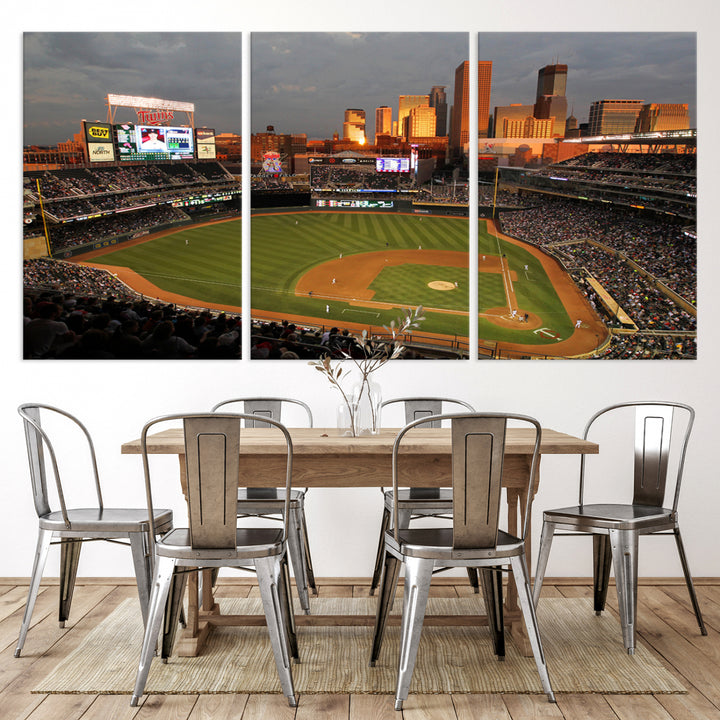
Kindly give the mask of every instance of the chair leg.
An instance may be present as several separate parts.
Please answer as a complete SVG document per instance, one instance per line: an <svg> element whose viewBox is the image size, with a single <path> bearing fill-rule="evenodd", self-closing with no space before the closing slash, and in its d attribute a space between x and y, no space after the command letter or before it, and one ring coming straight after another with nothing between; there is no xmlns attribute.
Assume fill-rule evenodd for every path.
<svg viewBox="0 0 720 720"><path fill-rule="evenodd" d="M152 659L156 649L158 638L163 621L168 595L175 568L175 562L172 558L160 557L156 561L148 614L148 621L146 626L134 690L130 701L131 707L136 707L145 687Z"/></svg>
<svg viewBox="0 0 720 720"><path fill-rule="evenodd" d="M594 588L594 608L596 615L600 615L605 608L608 588L609 584L609 578L612 561L612 555L608 536L604 534L593 534L593 566Z"/></svg>
<svg viewBox="0 0 720 720"><path fill-rule="evenodd" d="M405 583L402 622L400 654L395 703L395 710L402 710L403 703L407 698L416 660L420 637L424 619L434 564L433 560L408 557L405 561Z"/></svg>
<svg viewBox="0 0 720 720"><path fill-rule="evenodd" d="M375 563L369 594L373 595L376 589L379 585L382 577L383 566L385 554L385 532L389 529L390 525L391 514L388 508L384 507L382 516L379 540Z"/></svg>
<svg viewBox="0 0 720 720"><path fill-rule="evenodd" d="M175 641L178 625L184 624L183 598L187 580L187 573L183 572L179 573L175 572L172 576L165 606L161 648L161 656L163 663L171 656Z"/></svg>
<svg viewBox="0 0 720 720"><path fill-rule="evenodd" d="M556 702L550 682L549 675L542 645L530 584L530 579L524 554L517 556L511 557L512 574L516 585L518 598L539 675L543 689L547 696L549 702Z"/></svg>
<svg viewBox="0 0 720 720"><path fill-rule="evenodd" d="M638 536L635 532L623 530L609 530L609 538L613 561L618 600L618 606L623 635L623 642L628 654L633 655L635 650L635 627L637 612L638 541Z"/></svg>
<svg viewBox="0 0 720 720"><path fill-rule="evenodd" d="M50 545L52 534L50 530L39 529L35 555L33 565L29 589L22 622L19 637L14 655L16 658L20 657L26 638L30 623L39 588Z"/></svg>
<svg viewBox="0 0 720 720"><path fill-rule="evenodd" d="M499 567L481 567L479 573L483 590L483 597L495 654L500 661L505 659L505 646L503 604L502 575Z"/></svg>
<svg viewBox="0 0 720 720"><path fill-rule="evenodd" d="M300 527L303 551L305 570L308 589L312 591L316 597L318 594L312 561L310 549L304 505L301 505L298 515L298 519Z"/></svg>
<svg viewBox="0 0 720 720"><path fill-rule="evenodd" d="M681 536L679 527L675 527L673 530L685 578L686 583L692 604L700 630L702 635L707 635L707 633L692 579L689 568L683 542Z"/></svg>
<svg viewBox="0 0 720 720"><path fill-rule="evenodd" d="M390 553L384 552L384 572L382 572L382 583L378 601L370 662L371 667L375 666L380 653L386 625L395 597L400 568L400 560Z"/></svg>
<svg viewBox="0 0 720 720"><path fill-rule="evenodd" d="M289 515L289 526L287 530L287 545L293 569L300 604L305 614L310 614L307 577L303 543L302 538L297 509L291 507Z"/></svg>
<svg viewBox="0 0 720 720"><path fill-rule="evenodd" d="M60 574L59 583L59 613L58 618L60 628L65 627L65 623L69 617L83 539L63 538L61 542Z"/></svg>
<svg viewBox="0 0 720 720"><path fill-rule="evenodd" d="M543 524L537 562L535 570L535 576L533 590L533 603L536 608L539 601L542 586L554 535L555 528L555 524L544 520Z"/></svg>
<svg viewBox="0 0 720 720"><path fill-rule="evenodd" d="M148 538L146 533L140 533L134 532L129 534L129 537L139 599L143 620L143 624L146 625L148 609L152 580L152 559L149 548Z"/></svg>
<svg viewBox="0 0 720 720"><path fill-rule="evenodd" d="M287 559L287 554L284 554L281 561L281 566L280 581L278 585L278 591L283 623L284 623L288 640L288 650L294 661L299 662L299 655L291 586L290 577Z"/></svg>
<svg viewBox="0 0 720 720"><path fill-rule="evenodd" d="M296 707L297 703L295 695L292 674L290 666L288 649L290 644L282 614L282 603L279 593L279 586L281 582L281 559L277 556L257 558L254 561L263 605L267 621L267 625L276 665L283 693L288 698L288 702L291 707Z"/></svg>

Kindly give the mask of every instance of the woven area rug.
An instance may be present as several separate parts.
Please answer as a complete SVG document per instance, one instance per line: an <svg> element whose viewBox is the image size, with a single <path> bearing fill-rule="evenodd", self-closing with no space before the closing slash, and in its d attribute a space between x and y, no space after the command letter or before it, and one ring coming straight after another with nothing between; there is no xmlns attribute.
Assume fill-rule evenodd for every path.
<svg viewBox="0 0 720 720"><path fill-rule="evenodd" d="M642 644L631 657L623 649L619 624L609 612L597 617L586 599L544 599L540 604L538 615L553 690L562 693L686 693L686 689ZM534 659L520 656L508 636L505 662L496 661L487 628L426 626L423 630L410 692L423 693L542 693ZM232 693L280 692L266 627L228 628L214 628L202 656L194 658L171 657L166 665L154 659L145 692L159 694ZM400 627L388 627L379 661L374 669L368 666L372 627L298 627L298 639L301 662L292 666L297 693L394 693ZM84 693L119 694L132 692L142 639L142 629L136 600L127 600L87 635L86 639L32 691L36 693ZM311 599L313 614L375 614L376 599ZM428 614L484 614L481 597L454 599L430 598ZM224 613L263 614L260 599L220 600Z"/></svg>

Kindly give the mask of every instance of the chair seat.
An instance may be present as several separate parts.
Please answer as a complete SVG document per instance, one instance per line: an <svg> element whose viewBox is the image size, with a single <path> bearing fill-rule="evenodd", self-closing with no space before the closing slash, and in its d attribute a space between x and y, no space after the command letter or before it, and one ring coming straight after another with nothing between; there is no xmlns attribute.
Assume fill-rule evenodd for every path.
<svg viewBox="0 0 720 720"><path fill-rule="evenodd" d="M574 506L544 511L544 521L580 528L595 527L602 529L636 530L651 526L657 530L663 527L657 527L665 522L671 528L674 524L673 511L662 507L634 504L590 504L581 506Z"/></svg>
<svg viewBox="0 0 720 720"><path fill-rule="evenodd" d="M399 509L408 509L417 510L419 513L437 509L441 511L452 511L452 490L448 488L413 488L411 489L403 488L398 490L398 505ZM388 510L392 510L394 498L394 493L389 490L384 492L385 505Z"/></svg>
<svg viewBox="0 0 720 720"><path fill-rule="evenodd" d="M523 549L523 542L517 538L502 531L498 530L497 544L490 548L456 549L452 547L453 539L453 528L449 527L441 528L414 528L399 530L399 545L394 538L393 531L386 532L385 536L387 545L401 555L409 557L430 558L441 560L445 562L473 560L481 561L516 555Z"/></svg>
<svg viewBox="0 0 720 720"><path fill-rule="evenodd" d="M55 511L40 517L39 524L41 528L55 532L74 533L91 533L97 536L106 533L110 536L117 533L144 532L149 531L148 518L148 512L146 508L133 509L121 508L81 508L66 510L71 527L67 528L61 511ZM166 509L156 509L154 514L156 528L160 533L171 526L173 518L172 510Z"/></svg>
<svg viewBox="0 0 720 720"><path fill-rule="evenodd" d="M199 562L222 565L233 560L245 560L260 557L279 555L283 552L283 529L269 528L237 528L236 533L236 548L220 549L216 547L208 549L192 548L190 540L190 530L186 528L175 528L156 542L156 550L158 555L168 557L191 560L196 564Z"/></svg>
<svg viewBox="0 0 720 720"><path fill-rule="evenodd" d="M283 512L286 494L284 489L277 488L238 488L238 511L243 513L266 514L275 514ZM304 490L290 490L290 504L292 508L298 508L303 504L305 494Z"/></svg>

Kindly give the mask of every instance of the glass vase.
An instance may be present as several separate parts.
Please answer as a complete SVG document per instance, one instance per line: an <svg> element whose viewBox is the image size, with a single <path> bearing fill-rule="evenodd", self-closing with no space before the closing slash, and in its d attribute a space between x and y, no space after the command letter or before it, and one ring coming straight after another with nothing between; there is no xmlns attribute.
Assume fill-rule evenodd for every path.
<svg viewBox="0 0 720 720"><path fill-rule="evenodd" d="M340 436L349 436L353 437L357 435L355 422L356 410L352 402L348 403L344 401L337 406L336 416L338 432Z"/></svg>
<svg viewBox="0 0 720 720"><path fill-rule="evenodd" d="M379 433L381 425L381 407L382 397L380 385L368 377L364 382L359 383L354 387L352 395L352 404L355 409L355 436L372 435Z"/></svg>

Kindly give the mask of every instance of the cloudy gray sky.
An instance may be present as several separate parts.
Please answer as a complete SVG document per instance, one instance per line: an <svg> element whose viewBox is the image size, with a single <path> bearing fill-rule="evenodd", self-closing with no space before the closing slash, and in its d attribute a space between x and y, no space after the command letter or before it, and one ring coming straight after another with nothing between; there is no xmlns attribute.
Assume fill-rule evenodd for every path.
<svg viewBox="0 0 720 720"><path fill-rule="evenodd" d="M568 65L567 91L568 105L580 122L587 122L591 102L603 99L635 99L660 103L689 103L691 125L695 128L697 58L696 37L694 33L613 33L567 32L560 33L480 33L478 40L478 60L493 60L493 78L491 107L513 103L529 103L534 101L538 68L557 62Z"/></svg>
<svg viewBox="0 0 720 720"><path fill-rule="evenodd" d="M105 120L105 98L108 93L132 94L195 102L195 125L240 133L241 33L87 33L29 33L24 36L24 144L54 144L78 133L80 119ZM451 103L455 68L468 57L468 36L463 33L281 33L263 32L251 34L252 132L263 131L266 125L274 125L277 132L305 132L311 138L324 138L341 131L344 109L355 106L367 110L369 135L374 129L374 108L390 104L396 119L398 94L428 93L432 85L445 85ZM479 33L478 59L494 61L491 106L533 102L538 68L556 62L568 64L567 103L581 122L586 121L591 101L606 98L635 98L650 102L688 102L695 127L696 97L696 42L694 33ZM117 120L132 120L131 110L126 110Z"/></svg>
<svg viewBox="0 0 720 720"><path fill-rule="evenodd" d="M195 103L195 124L223 131L241 131L241 33L62 33L25 33L23 47L24 73L24 144L53 144L70 138L79 131L81 119L105 121L107 112L106 98L109 93L154 97ZM118 110L117 121L134 121L134 112L129 109Z"/></svg>
<svg viewBox="0 0 720 720"><path fill-rule="evenodd" d="M464 33L374 33L256 33L251 38L252 110L252 131L263 131L266 125L274 125L277 132L306 132L309 138L327 138L337 131L341 136L345 108L360 108L366 110L367 136L373 137L375 109L383 104L393 108L393 120L397 120L399 94L427 94L433 85L444 85L451 104L455 68L468 57L468 35Z"/></svg>

